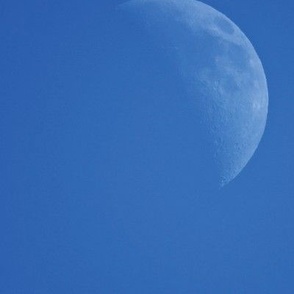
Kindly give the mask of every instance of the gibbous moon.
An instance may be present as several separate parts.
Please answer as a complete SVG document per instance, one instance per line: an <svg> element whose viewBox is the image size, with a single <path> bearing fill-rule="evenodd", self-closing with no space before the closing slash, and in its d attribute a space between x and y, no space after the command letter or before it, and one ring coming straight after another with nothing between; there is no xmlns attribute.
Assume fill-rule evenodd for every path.
<svg viewBox="0 0 294 294"><path fill-rule="evenodd" d="M222 13L201 2L193 0L130 0L119 7L145 29L148 34L171 59L184 86L183 98L189 101L192 110L199 119L199 123L207 136L207 145L210 150L218 175L218 186L224 186L238 175L249 161L258 146L265 128L268 109L268 93L266 79L261 62L251 43L238 27Z"/></svg>

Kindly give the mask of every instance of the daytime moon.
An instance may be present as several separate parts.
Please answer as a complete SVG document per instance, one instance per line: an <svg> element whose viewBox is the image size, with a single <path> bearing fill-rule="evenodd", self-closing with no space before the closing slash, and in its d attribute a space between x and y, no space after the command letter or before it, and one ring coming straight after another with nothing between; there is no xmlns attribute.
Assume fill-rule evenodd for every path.
<svg viewBox="0 0 294 294"><path fill-rule="evenodd" d="M261 62L251 43L241 30L227 17L213 8L201 2L192 0L130 0L119 7L156 42L164 54L168 55L175 67L182 82L184 91L183 97L183 103L189 103L191 109L199 119L199 124L203 129L206 136L205 140L218 173L218 185L223 186L236 177L246 165L254 153L259 144L265 128L268 109L268 94L266 78Z"/></svg>

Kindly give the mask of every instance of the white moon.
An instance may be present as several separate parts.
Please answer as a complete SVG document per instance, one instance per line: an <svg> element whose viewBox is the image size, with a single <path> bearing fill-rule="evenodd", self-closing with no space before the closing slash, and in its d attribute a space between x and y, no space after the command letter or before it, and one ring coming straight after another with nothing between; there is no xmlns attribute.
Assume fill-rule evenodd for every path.
<svg viewBox="0 0 294 294"><path fill-rule="evenodd" d="M172 59L175 63L186 89L185 97L190 101L192 109L199 118L201 124L205 130L214 162L219 175L219 185L223 185L229 182L238 175L248 162L254 153L262 137L266 123L268 107L268 93L266 79L261 62L251 43L238 27L224 15L211 7L198 1L190 0L132 0L120 5L122 9L134 17L138 24L142 25Z"/></svg>

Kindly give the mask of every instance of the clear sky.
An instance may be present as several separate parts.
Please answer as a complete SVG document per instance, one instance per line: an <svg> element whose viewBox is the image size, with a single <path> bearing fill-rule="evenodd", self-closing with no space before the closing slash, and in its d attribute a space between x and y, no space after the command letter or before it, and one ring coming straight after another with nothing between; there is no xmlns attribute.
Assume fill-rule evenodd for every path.
<svg viewBox="0 0 294 294"><path fill-rule="evenodd" d="M181 91L176 79L159 56L154 56L144 36L135 31L129 35L121 25L122 20L113 13L114 8L125 1L107 0L64 1L50 0L1 0L0 5L0 234L0 294L64 293L76 294L157 293L294 293L294 101L293 38L294 34L293 1L250 0L246 1L208 0L204 2L225 14L239 26L251 41L262 61L267 76L270 102L267 126L259 148L249 163L236 179L219 191L211 190L201 182L202 174L191 164L200 160L195 143L193 117L185 118L178 113ZM164 98L168 95L171 99L168 106ZM146 49L142 60L142 48Z"/></svg>

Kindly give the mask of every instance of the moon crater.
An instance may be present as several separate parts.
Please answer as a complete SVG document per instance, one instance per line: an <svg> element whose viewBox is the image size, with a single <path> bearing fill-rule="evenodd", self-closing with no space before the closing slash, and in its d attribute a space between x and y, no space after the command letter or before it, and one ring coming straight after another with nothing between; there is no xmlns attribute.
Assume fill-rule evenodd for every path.
<svg viewBox="0 0 294 294"><path fill-rule="evenodd" d="M214 22L217 28L221 29L224 33L229 34L233 34L235 31L233 26L225 19L221 17L216 17L214 20Z"/></svg>

